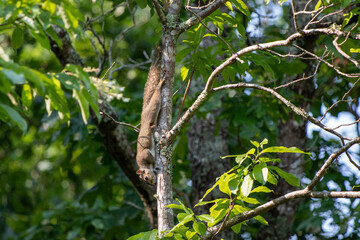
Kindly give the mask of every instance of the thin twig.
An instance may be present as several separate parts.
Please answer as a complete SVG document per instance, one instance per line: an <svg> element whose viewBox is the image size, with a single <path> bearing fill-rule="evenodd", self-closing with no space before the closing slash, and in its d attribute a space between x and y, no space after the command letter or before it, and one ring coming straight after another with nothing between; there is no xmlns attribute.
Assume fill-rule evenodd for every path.
<svg viewBox="0 0 360 240"><path fill-rule="evenodd" d="M183 97L181 107L180 107L177 119L177 122L180 118L181 114L185 100L186 97L190 86L193 75L195 71L195 65L194 65L190 76L189 77L188 83Z"/></svg>
<svg viewBox="0 0 360 240"><path fill-rule="evenodd" d="M301 81L307 80L313 78L316 74L318 70L320 63L319 61L318 64L317 64L315 69L314 74L311 75L307 77L305 77L291 81L291 82L272 88L275 90L285 87L287 87L293 84L297 83Z"/></svg>
<svg viewBox="0 0 360 240"><path fill-rule="evenodd" d="M349 95L351 91L359 81L360 79L360 77L347 92L343 95L342 99L337 101L329 107L323 115L321 119L320 118L320 122L324 119L327 113L336 105L341 102L352 102L356 99L352 100L345 101L345 98ZM341 125L333 129L334 130L340 127L341 127Z"/></svg>
<svg viewBox="0 0 360 240"><path fill-rule="evenodd" d="M333 44L334 46L341 55L345 58L351 62L357 67L358 67L359 63L354 59L353 59L347 54L342 50L337 42L338 38L339 40L339 35L338 37L337 35L333 41Z"/></svg>
<svg viewBox="0 0 360 240"><path fill-rule="evenodd" d="M116 120L111 116L105 112L104 111L100 111L100 114L103 115L104 115L110 119L114 122L119 125L124 125L132 128L137 132L139 132L139 128L136 127L130 124L122 122L120 122Z"/></svg>
<svg viewBox="0 0 360 240"><path fill-rule="evenodd" d="M230 44L225 41L221 36L214 31L212 30L203 23L198 15L193 11L191 9L189 6L186 6L185 8L194 15L203 26L209 31L217 36L228 48L232 53L232 54L236 54L235 53L234 49L230 46Z"/></svg>

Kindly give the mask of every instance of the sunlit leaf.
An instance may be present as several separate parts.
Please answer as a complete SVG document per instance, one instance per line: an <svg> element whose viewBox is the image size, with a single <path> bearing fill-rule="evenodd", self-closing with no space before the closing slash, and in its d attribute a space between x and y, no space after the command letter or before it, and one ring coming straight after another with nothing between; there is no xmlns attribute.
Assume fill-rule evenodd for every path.
<svg viewBox="0 0 360 240"><path fill-rule="evenodd" d="M202 214L204 215L200 215L196 216L196 218L202 221L207 222L213 222L214 220L214 218L208 214Z"/></svg>
<svg viewBox="0 0 360 240"><path fill-rule="evenodd" d="M277 146L275 147L271 147L264 149L260 152L260 155L264 153L296 153L309 154L311 153L301 151L301 150L295 147L291 147L289 148L281 146Z"/></svg>
<svg viewBox="0 0 360 240"><path fill-rule="evenodd" d="M256 180L260 183L264 185L267 181L268 171L266 163L263 162L259 164L254 165L253 172Z"/></svg>
<svg viewBox="0 0 360 240"><path fill-rule="evenodd" d="M185 65L181 68L180 73L180 74L182 81L185 81L187 79L189 72L190 69L189 66Z"/></svg>
<svg viewBox="0 0 360 240"><path fill-rule="evenodd" d="M265 186L260 186L255 188L250 192L253 193L260 192L269 193L274 191Z"/></svg>
<svg viewBox="0 0 360 240"><path fill-rule="evenodd" d="M24 84L22 90L21 101L23 105L24 106L29 108L32 103L33 97L31 88L29 84Z"/></svg>
<svg viewBox="0 0 360 240"><path fill-rule="evenodd" d="M82 93L76 90L74 90L73 93L74 98L76 98L79 104L81 111L82 119L86 125L89 117L89 104L85 97L84 97Z"/></svg>
<svg viewBox="0 0 360 240"><path fill-rule="evenodd" d="M246 175L244 178L243 182L241 186L241 192L244 197L247 197L250 193L252 189L253 183L253 179L249 176L251 175Z"/></svg>
<svg viewBox="0 0 360 240"><path fill-rule="evenodd" d="M194 230L199 234L202 236L206 233L206 230L207 228L205 224L201 222L194 222L193 225Z"/></svg>
<svg viewBox="0 0 360 240"><path fill-rule="evenodd" d="M256 141L254 141L250 140L251 143L257 148L259 148L260 144Z"/></svg>

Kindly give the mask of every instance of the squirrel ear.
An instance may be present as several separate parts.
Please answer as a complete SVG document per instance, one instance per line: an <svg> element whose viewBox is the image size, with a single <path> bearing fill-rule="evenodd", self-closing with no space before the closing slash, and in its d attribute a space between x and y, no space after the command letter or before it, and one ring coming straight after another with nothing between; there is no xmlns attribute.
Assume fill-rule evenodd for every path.
<svg viewBox="0 0 360 240"><path fill-rule="evenodd" d="M145 171L144 170L140 170L140 169L136 171L137 176L138 175L140 175L144 174Z"/></svg>

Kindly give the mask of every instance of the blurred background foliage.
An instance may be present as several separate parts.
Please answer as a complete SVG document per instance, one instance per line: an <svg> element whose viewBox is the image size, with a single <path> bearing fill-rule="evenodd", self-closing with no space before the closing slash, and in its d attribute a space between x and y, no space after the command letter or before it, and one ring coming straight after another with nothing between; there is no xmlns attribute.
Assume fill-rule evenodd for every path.
<svg viewBox="0 0 360 240"><path fill-rule="evenodd" d="M84 125L81 115L81 109L69 90L62 86L71 118L63 120L56 111L47 111L44 96L35 95L28 107L11 102L21 102L24 84L12 84L10 91L0 91L0 102L13 106L27 122L26 134L17 127L15 123L6 119L0 122L0 239L123 239L149 228L141 201L130 183L117 165L105 151L100 135L93 124ZM100 54L93 49L103 50L94 33L84 28L86 19L95 18L123 1L57 0L39 0L11 1L1 0L0 5L0 58L7 56L16 63L44 73L58 73L64 70L44 39L44 31L51 27L50 22L66 28L71 38L73 45L87 67L98 68ZM219 118L229 120L228 137L230 153L242 153L250 148L249 139L260 141L265 138L269 139L270 145L276 145L278 135L277 122L287 120L290 111L269 95L255 90L234 91L230 90L223 94L215 94L196 115L203 119L209 111L221 111ZM128 1L135 14L131 15L126 6L119 7L113 12L92 23L95 33L105 37L104 45L108 48L113 40L112 55L117 64L114 68L133 62L144 62L160 38L161 26L152 8L141 8L145 1ZM320 239L335 236L348 239L358 239L360 232L359 200L323 200L303 199L296 215L294 232L300 240L312 235ZM216 38L216 44L201 46L201 40L206 29L199 25L184 33L178 41L177 72L173 89L180 90L174 97L174 121L178 113L186 82L180 73L183 66L196 69L190 93L185 101L184 109L189 107L199 92L199 88L215 66L232 53ZM247 1L251 14L249 19L237 12L231 13L238 26L228 22L220 27L224 36L235 50L252 43L284 39L288 34L289 25L287 18L289 5L278 6L271 2L266 8L263 1ZM273 87L272 79L281 79L285 76L293 77L303 72L306 66L298 60L280 59L266 53L257 53L246 56L243 60L249 64L231 66L223 73L221 81L234 82L240 79ZM123 98L110 101L122 121L135 125L139 123L143 89L148 69L125 67L119 71L114 71L111 77L116 80L119 88L124 87ZM349 90L355 81L336 77L335 72L321 65L316 76L316 95L313 99L310 111L314 117L320 117L324 112L324 106L329 107ZM339 143L315 129L308 134L308 149L301 150L313 152L313 157L306 159L303 183L307 183ZM191 195L190 171L188 166L186 128L174 144L174 188L183 194ZM358 172L350 170L346 160L339 160L320 183L319 190L349 190L360 183ZM359 112L359 87L351 91L354 101L350 103L341 103L332 109L331 114L342 122L341 116L346 111L347 120L357 120ZM303 96L296 95L291 89L286 88L280 91L287 98L297 103L303 101ZM259 225L252 222L245 228L244 239L256 236ZM332 46L329 37L321 37L316 40L318 46ZM16 28L20 29L23 40L19 43L12 37ZM137 133L128 128L128 134L135 147ZM31 27L22 14L35 21L38 25ZM352 66L344 64L342 68L344 72L353 72ZM349 42L347 47L359 48L359 42ZM359 125L349 130L358 137ZM270 18L262 17L255 12L276 16ZM134 24L133 19L137 25L120 34ZM359 152L352 152L357 160ZM183 20L189 16L184 11ZM219 10L213 17L221 15ZM54 4L62 7L54 9Z"/></svg>

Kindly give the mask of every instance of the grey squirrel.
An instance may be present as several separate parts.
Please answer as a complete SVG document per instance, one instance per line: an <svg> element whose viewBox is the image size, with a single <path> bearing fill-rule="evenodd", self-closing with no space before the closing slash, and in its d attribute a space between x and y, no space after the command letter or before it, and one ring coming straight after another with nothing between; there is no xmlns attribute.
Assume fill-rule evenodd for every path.
<svg viewBox="0 0 360 240"><path fill-rule="evenodd" d="M154 56L154 60L149 72L149 76L146 83L144 92L143 103L143 107L141 117L141 124L137 142L137 151L136 160L139 168L136 172L142 180L151 185L156 185L156 175L154 170L155 162L155 148L153 132L155 128L157 123L157 119L160 111L161 105L161 90L164 80L160 80L161 46L159 46L156 51Z"/></svg>

